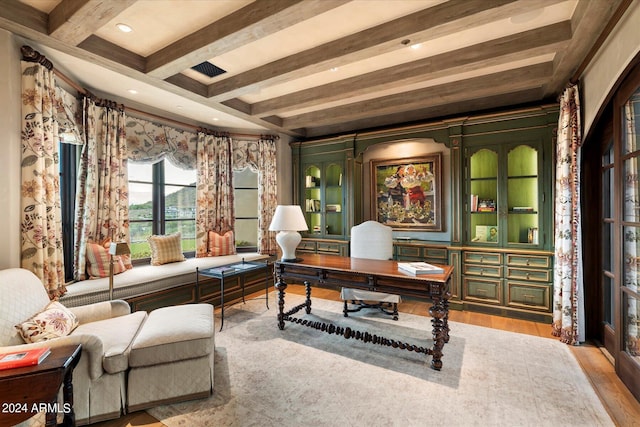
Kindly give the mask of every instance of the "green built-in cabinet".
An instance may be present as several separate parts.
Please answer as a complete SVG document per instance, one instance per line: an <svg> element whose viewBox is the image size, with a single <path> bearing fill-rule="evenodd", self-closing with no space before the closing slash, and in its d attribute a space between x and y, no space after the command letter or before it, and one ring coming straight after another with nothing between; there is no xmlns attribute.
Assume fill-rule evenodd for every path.
<svg viewBox="0 0 640 427"><path fill-rule="evenodd" d="M446 263L455 266L451 285L451 307L547 322L551 320L553 252L553 172L555 163L553 145L557 129L558 105L542 105L535 107L444 120L291 143L293 157L295 202L302 207L310 229L298 248L303 252L347 254L350 228L368 218L370 208L363 183L364 171L371 167L363 161L365 150L377 144L398 144L398 150L392 150L394 159L407 157L401 145L406 141L416 142L425 140L425 152L433 152L435 142L447 151L444 170L450 194L443 194L446 231L451 238L446 242L440 241L443 235L425 232L417 239L407 242L397 241L394 245L394 258L401 260L421 260Z"/></svg>

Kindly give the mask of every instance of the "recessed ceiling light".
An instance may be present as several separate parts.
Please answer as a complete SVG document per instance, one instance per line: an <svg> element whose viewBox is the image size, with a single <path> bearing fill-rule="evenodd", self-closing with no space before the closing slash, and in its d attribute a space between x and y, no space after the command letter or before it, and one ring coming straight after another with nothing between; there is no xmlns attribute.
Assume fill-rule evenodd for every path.
<svg viewBox="0 0 640 427"><path fill-rule="evenodd" d="M137 90L133 89L129 89L128 92L132 94L136 94L138 93Z"/></svg>
<svg viewBox="0 0 640 427"><path fill-rule="evenodd" d="M329 70L332 72L334 72L338 71L338 67L333 67Z"/></svg>
<svg viewBox="0 0 640 427"><path fill-rule="evenodd" d="M184 107L181 105L177 105L176 107L177 109L181 109Z"/></svg>
<svg viewBox="0 0 640 427"><path fill-rule="evenodd" d="M133 31L131 27L126 24L121 23L119 23L115 25L119 30L125 33L128 33Z"/></svg>
<svg viewBox="0 0 640 427"><path fill-rule="evenodd" d="M213 121L217 121L220 120L216 117L212 118Z"/></svg>
<svg viewBox="0 0 640 427"><path fill-rule="evenodd" d="M421 44L419 43L415 43L417 44L412 44L410 47L415 50L419 49L421 46Z"/></svg>

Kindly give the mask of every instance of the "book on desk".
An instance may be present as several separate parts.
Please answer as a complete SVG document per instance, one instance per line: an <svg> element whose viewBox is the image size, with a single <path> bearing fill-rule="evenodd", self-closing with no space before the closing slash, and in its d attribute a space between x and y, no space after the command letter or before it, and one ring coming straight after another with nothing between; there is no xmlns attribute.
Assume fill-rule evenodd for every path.
<svg viewBox="0 0 640 427"><path fill-rule="evenodd" d="M42 348L38 348L14 352L4 353L0 353L0 370L31 366L40 364L51 352L50 348L46 347Z"/></svg>
<svg viewBox="0 0 640 427"><path fill-rule="evenodd" d="M412 274L416 275L423 274L440 274L444 272L443 268L424 262L398 262L398 269L403 272Z"/></svg>

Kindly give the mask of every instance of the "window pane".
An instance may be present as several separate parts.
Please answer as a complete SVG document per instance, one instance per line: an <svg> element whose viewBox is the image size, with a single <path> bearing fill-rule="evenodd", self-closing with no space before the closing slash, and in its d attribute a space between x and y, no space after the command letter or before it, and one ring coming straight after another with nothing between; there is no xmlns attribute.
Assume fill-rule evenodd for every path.
<svg viewBox="0 0 640 427"><path fill-rule="evenodd" d="M236 247L244 247L248 246L257 247L258 219L237 219L235 226L235 231Z"/></svg>
<svg viewBox="0 0 640 427"><path fill-rule="evenodd" d="M636 157L625 160L624 195L624 221L635 222L640 221L640 191L638 178L639 170L638 160Z"/></svg>
<svg viewBox="0 0 640 427"><path fill-rule="evenodd" d="M152 182L152 169L153 165L149 164L145 164L128 161L128 177L129 181L133 181Z"/></svg>
<svg viewBox="0 0 640 427"><path fill-rule="evenodd" d="M613 308L614 294L613 296L614 289L613 285L612 280L609 276L605 275L603 278L603 321L607 324L611 325L615 327L613 323Z"/></svg>
<svg viewBox="0 0 640 427"><path fill-rule="evenodd" d="M145 221L143 222L130 222L130 229L131 247L130 245L132 259L150 258L151 252L147 239L152 233L152 221Z"/></svg>
<svg viewBox="0 0 640 427"><path fill-rule="evenodd" d="M168 161L164 161L165 184L191 185L195 186L196 182L196 170L187 170L179 168L175 166Z"/></svg>
<svg viewBox="0 0 640 427"><path fill-rule="evenodd" d="M638 269L640 262L640 247L639 243L640 239L640 229L636 227L624 227L623 257L624 263L624 286L634 290L638 290Z"/></svg>
<svg viewBox="0 0 640 427"><path fill-rule="evenodd" d="M195 251L195 220L178 220L176 221L166 221L165 226L165 234L172 234L180 231L182 238L182 248L183 252L191 252Z"/></svg>
<svg viewBox="0 0 640 427"><path fill-rule="evenodd" d="M234 195L235 203L235 214L236 218L257 218L258 214L258 190L236 190Z"/></svg>
<svg viewBox="0 0 640 427"><path fill-rule="evenodd" d="M613 186L613 168L608 168L603 171L602 180L602 188L603 218L612 218L613 212L613 202L614 204L613 196L615 193Z"/></svg>
<svg viewBox="0 0 640 427"><path fill-rule="evenodd" d="M612 270L612 258L613 254L612 250L613 246L613 236L611 232L612 224L605 222L603 225L602 244L603 270L611 272Z"/></svg>
<svg viewBox="0 0 640 427"><path fill-rule="evenodd" d="M622 116L623 120L622 127L622 143L623 151L625 154L634 152L639 149L638 144L638 136L640 133L640 89L638 89L622 107Z"/></svg>
<svg viewBox="0 0 640 427"><path fill-rule="evenodd" d="M624 293L623 312L623 318L625 323L624 328L625 349L627 353L635 359L637 363L640 363L640 319L639 315L640 309L640 300L632 294L628 294Z"/></svg>
<svg viewBox="0 0 640 427"><path fill-rule="evenodd" d="M234 176L233 176L235 188L258 188L258 174L254 172L249 168L246 168L241 171L234 171Z"/></svg>
<svg viewBox="0 0 640 427"><path fill-rule="evenodd" d="M191 187L165 186L165 220L189 218L190 219L195 219L196 201L196 187Z"/></svg>

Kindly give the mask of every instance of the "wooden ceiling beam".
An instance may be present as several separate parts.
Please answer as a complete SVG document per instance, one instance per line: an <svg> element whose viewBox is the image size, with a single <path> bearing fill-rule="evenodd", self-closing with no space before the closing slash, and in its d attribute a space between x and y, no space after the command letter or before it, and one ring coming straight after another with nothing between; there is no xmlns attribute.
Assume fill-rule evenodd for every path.
<svg viewBox="0 0 640 427"><path fill-rule="evenodd" d="M437 106L502 93L513 92L541 86L549 79L553 70L552 61L534 65L453 82L440 85L348 104L333 108L306 113L282 119L284 127L289 129L304 128L364 118L370 116L396 113L413 109Z"/></svg>
<svg viewBox="0 0 640 427"><path fill-rule="evenodd" d="M48 34L52 37L61 40L70 45L77 45L93 34L97 29L102 27L122 12L139 0L120 0L116 1L94 0L63 0L49 13Z"/></svg>
<svg viewBox="0 0 640 427"><path fill-rule="evenodd" d="M251 114L257 116L277 115L283 112L316 106L324 103L341 100L370 93L372 87L377 91L390 89L441 77L521 60L545 54L553 53L563 48L571 38L571 21L565 21L536 29L492 40L430 57L361 75L259 102L252 104Z"/></svg>
<svg viewBox="0 0 640 427"><path fill-rule="evenodd" d="M558 3L562 0L515 1L511 0L450 0L434 6L316 47L294 55L283 58L212 84L209 88L209 95L213 100L222 101L241 96L272 85L300 78L346 64L396 50L402 47L401 40L410 39L412 43L425 42L464 30L537 9L543 6Z"/></svg>
<svg viewBox="0 0 640 427"><path fill-rule="evenodd" d="M400 123L419 122L438 117L444 117L483 111L504 107L506 105L519 105L540 101L542 94L542 86L515 92L510 92L492 96L483 96L479 98L466 100L432 107L420 108L408 111L383 115L373 115L367 118L350 121L345 121L297 130L308 138L352 132L356 129L372 129Z"/></svg>
<svg viewBox="0 0 640 427"><path fill-rule="evenodd" d="M171 44L149 56L147 60L146 72L154 77L164 79L188 69L193 66L303 21L349 2L350 0L270 0L268 1L257 1Z"/></svg>

